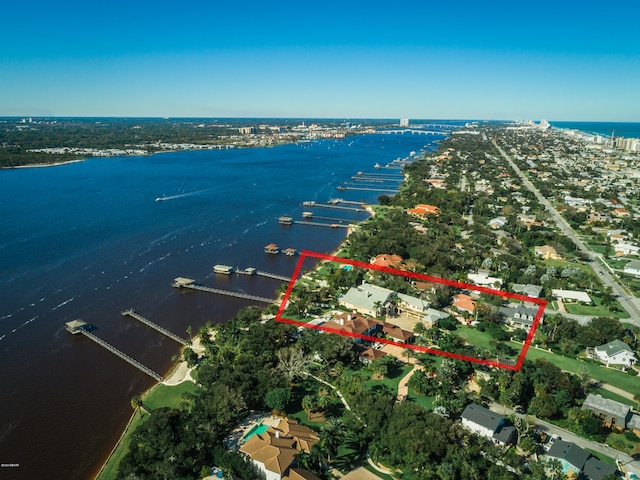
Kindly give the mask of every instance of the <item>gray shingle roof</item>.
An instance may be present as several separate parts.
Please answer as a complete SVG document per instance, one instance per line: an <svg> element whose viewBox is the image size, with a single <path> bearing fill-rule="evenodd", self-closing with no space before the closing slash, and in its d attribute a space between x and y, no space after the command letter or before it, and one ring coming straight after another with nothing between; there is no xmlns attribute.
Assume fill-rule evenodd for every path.
<svg viewBox="0 0 640 480"><path fill-rule="evenodd" d="M461 416L466 419L476 424L495 432L498 427L505 421L505 417L477 404L468 404Z"/></svg>
<svg viewBox="0 0 640 480"><path fill-rule="evenodd" d="M596 412L606 412L610 418L612 416L618 418L618 424L625 420L630 410L629 406L616 401L604 398L597 394L589 394L583 403L582 410L592 409Z"/></svg>
<svg viewBox="0 0 640 480"><path fill-rule="evenodd" d="M590 480L603 480L607 476L615 473L616 469L614 466L606 464L595 457L592 457L587 460L584 467L583 472Z"/></svg>
<svg viewBox="0 0 640 480"><path fill-rule="evenodd" d="M595 347L597 351L602 351L606 352L609 357L613 356L623 351L627 351L632 352L632 349L625 343L619 340L614 340L606 344Z"/></svg>
<svg viewBox="0 0 640 480"><path fill-rule="evenodd" d="M549 457L553 457L564 460L580 470L582 470L586 462L590 455L588 452L577 445L573 443L560 440L556 440L549 450L547 454Z"/></svg>

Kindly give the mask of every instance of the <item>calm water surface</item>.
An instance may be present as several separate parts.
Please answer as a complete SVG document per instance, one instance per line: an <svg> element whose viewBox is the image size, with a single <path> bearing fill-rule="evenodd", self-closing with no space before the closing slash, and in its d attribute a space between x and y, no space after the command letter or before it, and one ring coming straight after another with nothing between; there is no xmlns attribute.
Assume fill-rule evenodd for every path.
<svg viewBox="0 0 640 480"><path fill-rule="evenodd" d="M278 225L277 218L287 214L299 220L304 200L326 201L336 197L374 202L380 192L337 191L337 186L359 171L373 172L375 163L384 164L422 148L442 136L405 135L363 135L342 141L322 141L264 149L169 153L146 157L96 159L55 167L0 171L0 385L0 462L20 464L18 468L0 470L0 478L84 479L94 474L112 447L131 414L130 399L153 385L153 380L84 337L72 336L64 330L64 323L79 317L97 328L94 333L162 375L168 371L180 345L119 313L132 307L151 320L184 337L186 327L223 322L251 302L200 292L177 292L170 286L173 278L184 275L208 286L272 297L280 282L264 278L214 276L211 266L220 263L291 275L296 258L264 254L263 245L274 242L282 246L330 253L344 237L344 229ZM364 214L315 209L314 214L333 218L364 219ZM169 197L158 203L156 197Z"/></svg>

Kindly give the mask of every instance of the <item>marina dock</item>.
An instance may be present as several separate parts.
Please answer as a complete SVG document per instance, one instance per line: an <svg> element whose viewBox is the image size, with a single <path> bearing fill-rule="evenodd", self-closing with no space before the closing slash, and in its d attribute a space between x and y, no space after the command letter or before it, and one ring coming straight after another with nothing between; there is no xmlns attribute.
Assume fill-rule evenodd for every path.
<svg viewBox="0 0 640 480"><path fill-rule="evenodd" d="M182 277L179 277L174 280L173 287L181 289L181 288L185 288L223 295L266 303L275 303L274 299L235 292L224 290L207 287L195 284L195 280Z"/></svg>
<svg viewBox="0 0 640 480"><path fill-rule="evenodd" d="M161 382L163 377L149 368L139 362L116 348L107 342L88 331L89 325L81 320L75 320L66 323L66 330L73 334L81 334L98 344L136 368L155 379L156 381Z"/></svg>
<svg viewBox="0 0 640 480"><path fill-rule="evenodd" d="M121 312L123 316L129 316L152 328L175 341L185 346L188 344L188 341L169 331L151 321L140 315L135 312L134 309L129 309Z"/></svg>
<svg viewBox="0 0 640 480"><path fill-rule="evenodd" d="M238 267L232 267L221 265L217 265L213 267L215 273L221 273L227 275L234 273L244 275L256 275L269 278L285 281L289 281L291 279L288 277L263 271L260 271L253 267L249 267L242 269ZM287 255L292 256L298 253L293 249L286 249L281 252Z"/></svg>

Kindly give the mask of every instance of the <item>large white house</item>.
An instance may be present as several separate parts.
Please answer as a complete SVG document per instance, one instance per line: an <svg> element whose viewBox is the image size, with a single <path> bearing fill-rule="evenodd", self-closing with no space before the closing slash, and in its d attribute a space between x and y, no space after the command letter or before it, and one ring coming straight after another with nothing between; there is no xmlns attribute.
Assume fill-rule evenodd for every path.
<svg viewBox="0 0 640 480"><path fill-rule="evenodd" d="M506 419L505 417L477 404L471 403L466 407L461 416L462 425L473 432L479 435L501 444L509 444L514 443L517 439L517 431L514 426L505 425Z"/></svg>
<svg viewBox="0 0 640 480"><path fill-rule="evenodd" d="M594 351L597 358L608 365L610 364L617 365L624 365L629 367L636 363L638 360L631 348L625 343L619 340L614 340L606 344L595 347Z"/></svg>

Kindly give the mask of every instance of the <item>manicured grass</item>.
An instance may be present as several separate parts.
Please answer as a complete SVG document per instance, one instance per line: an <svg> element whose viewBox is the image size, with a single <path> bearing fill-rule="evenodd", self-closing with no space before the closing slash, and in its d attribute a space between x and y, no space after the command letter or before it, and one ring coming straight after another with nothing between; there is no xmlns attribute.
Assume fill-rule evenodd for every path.
<svg viewBox="0 0 640 480"><path fill-rule="evenodd" d="M463 326L459 326L456 330L452 332L454 335L458 335L471 345L476 346L490 350L492 348L490 342L493 338L488 333L480 331L473 327Z"/></svg>
<svg viewBox="0 0 640 480"><path fill-rule="evenodd" d="M593 304L591 305L586 305L575 303L566 303L564 304L567 311L572 314L608 317L617 318L628 318L629 315L616 300L614 304L619 311L615 311L609 310L606 306L602 306L600 298L592 296Z"/></svg>
<svg viewBox="0 0 640 480"><path fill-rule="evenodd" d="M176 386L171 387L161 384L159 384L148 392L143 398L144 407L152 411L158 408L164 407L177 408L182 401L182 394L186 392L196 392L197 386L191 382L184 382ZM120 461L128 451L131 439L131 435L139 425L149 418L150 414L139 409L118 446L100 474L96 480L108 480L115 479Z"/></svg>
<svg viewBox="0 0 640 480"><path fill-rule="evenodd" d="M395 370L391 375L387 375L381 380L376 380L370 379L365 382L365 386L367 389L371 389L377 386L382 385L390 389L393 394L397 394L399 382L405 376L413 369L413 364L407 364ZM365 372L370 375L372 373L366 370L362 370L362 372Z"/></svg>
<svg viewBox="0 0 640 480"><path fill-rule="evenodd" d="M364 462L362 466L368 471L380 478L384 480L395 480L392 476L382 473L374 469L368 462Z"/></svg>
<svg viewBox="0 0 640 480"><path fill-rule="evenodd" d="M632 394L640 393L640 377L634 376L587 362L566 357L550 352L539 350L534 348L530 348L527 353L527 359L532 360L543 358L558 366L562 369L576 374L585 366L591 377L595 380L612 385ZM511 342L515 346L521 345L515 342Z"/></svg>
<svg viewBox="0 0 640 480"><path fill-rule="evenodd" d="M409 389L409 393L407 401L411 401L421 406L426 410L431 411L433 410L433 404L435 397L416 394Z"/></svg>
<svg viewBox="0 0 640 480"><path fill-rule="evenodd" d="M187 381L174 386L167 386L163 384L159 384L146 395L143 400L144 406L150 410L163 407L178 408L183 401L182 397L185 392L193 393L196 392L198 388L195 384L189 381Z"/></svg>
<svg viewBox="0 0 640 480"><path fill-rule="evenodd" d="M599 394L604 398L616 401L635 408L638 406L634 401L603 388L595 388L590 390L590 393Z"/></svg>
<svg viewBox="0 0 640 480"><path fill-rule="evenodd" d="M137 411L125 435L122 439L118 446L100 474L97 478L97 480L111 480L116 478L119 463L129 450L129 445L131 441L131 433L150 415L140 410Z"/></svg>

